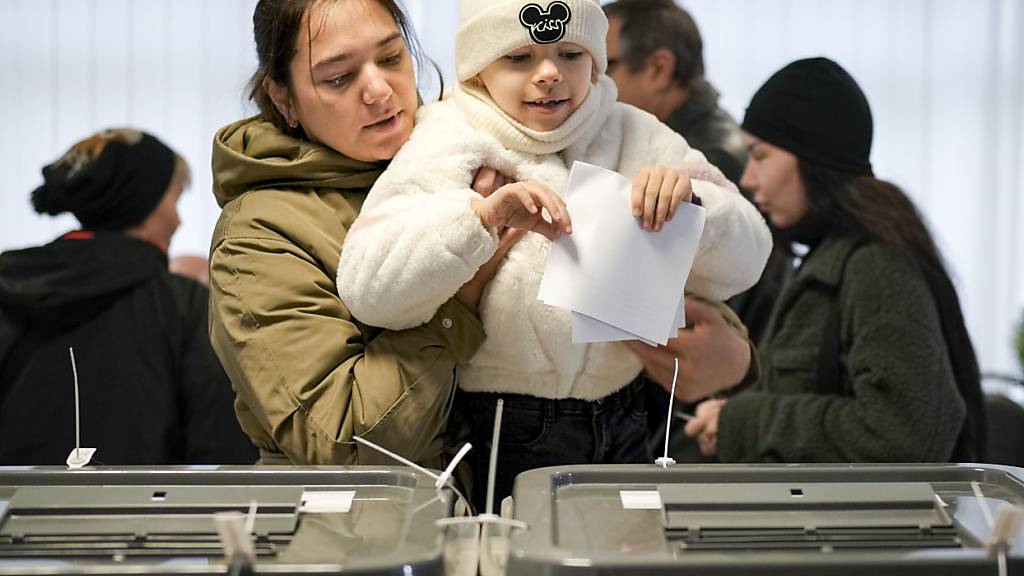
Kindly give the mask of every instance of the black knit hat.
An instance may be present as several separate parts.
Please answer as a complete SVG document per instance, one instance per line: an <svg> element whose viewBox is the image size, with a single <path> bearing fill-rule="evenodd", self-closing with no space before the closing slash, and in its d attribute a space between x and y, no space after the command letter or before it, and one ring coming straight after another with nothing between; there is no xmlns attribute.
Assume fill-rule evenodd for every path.
<svg viewBox="0 0 1024 576"><path fill-rule="evenodd" d="M58 160L42 169L44 183L32 192L32 204L37 212L53 215L71 211L85 228L121 230L141 223L157 206L167 191L175 168L176 154L152 135L130 129L104 130L76 144Z"/></svg>
<svg viewBox="0 0 1024 576"><path fill-rule="evenodd" d="M866 97L854 79L837 62L820 57L795 61L773 74L754 95L746 111L742 128L751 135L788 151L805 161L843 172L868 175L872 174L870 155L873 133L872 115Z"/></svg>

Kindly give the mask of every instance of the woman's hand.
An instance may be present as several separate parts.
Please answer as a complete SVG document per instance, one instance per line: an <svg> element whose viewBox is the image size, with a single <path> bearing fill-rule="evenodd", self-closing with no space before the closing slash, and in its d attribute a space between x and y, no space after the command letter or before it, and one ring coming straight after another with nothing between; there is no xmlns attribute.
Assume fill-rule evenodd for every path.
<svg viewBox="0 0 1024 576"><path fill-rule="evenodd" d="M632 179L631 209L633 216L640 220L642 228L659 232L665 223L673 218L680 203L692 199L692 187L690 177L678 170L664 166L647 166L641 168Z"/></svg>
<svg viewBox="0 0 1024 576"><path fill-rule="evenodd" d="M485 166L480 168L474 175L474 180L472 184L472 189L483 197L488 197L491 193L505 185L517 181L513 178L509 177L494 169Z"/></svg>
<svg viewBox="0 0 1024 576"><path fill-rule="evenodd" d="M723 399L709 399L699 404L695 412L695 417L684 426L684 434L697 439L701 452L706 456L712 456L718 453L717 443L719 426L719 418L722 407L726 404L727 400Z"/></svg>
<svg viewBox="0 0 1024 576"><path fill-rule="evenodd" d="M517 228L541 234L554 242L562 233L571 234L571 223L567 209L562 199L545 185L535 182L514 182L500 187L482 200L473 200L471 205L485 227L501 229L507 227ZM542 208L547 210L553 221L548 222L542 216Z"/></svg>
<svg viewBox="0 0 1024 576"><path fill-rule="evenodd" d="M676 397L688 403L692 403L739 384L747 374L751 363L751 351L749 342L730 328L720 312L710 305L691 298L685 300L685 312L689 328L679 330L676 337L669 340L666 346L653 347L640 341L625 341L625 345L636 354L643 364L647 375L671 392L675 358L679 357L679 374L675 393Z"/></svg>

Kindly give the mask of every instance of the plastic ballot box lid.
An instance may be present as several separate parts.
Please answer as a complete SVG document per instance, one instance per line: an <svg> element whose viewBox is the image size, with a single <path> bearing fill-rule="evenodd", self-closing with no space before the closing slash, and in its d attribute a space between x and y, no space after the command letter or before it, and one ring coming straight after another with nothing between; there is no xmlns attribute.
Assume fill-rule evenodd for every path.
<svg viewBox="0 0 1024 576"><path fill-rule="evenodd" d="M506 502L505 513L529 526L509 534L507 541L507 574L521 576L572 574L772 574L973 575L996 575L998 562L1005 561L1009 574L1024 573L1024 532L1011 542L1002 540L1002 560L993 535L1007 530L1006 520L1019 523L1022 516L1010 516L999 526L999 512L1017 512L1014 507L1024 506L1024 469L991 465L953 464L945 465L675 465L572 466L532 470L517 477L511 503Z"/></svg>
<svg viewBox="0 0 1024 576"><path fill-rule="evenodd" d="M226 574L230 573L399 575L444 574L441 531L435 522L452 514L454 499L450 490L435 490L434 479L407 467L210 467L91 469L74 471L41 468L0 468L0 574ZM218 518L233 511L241 520L236 528L242 542L230 544L218 530Z"/></svg>

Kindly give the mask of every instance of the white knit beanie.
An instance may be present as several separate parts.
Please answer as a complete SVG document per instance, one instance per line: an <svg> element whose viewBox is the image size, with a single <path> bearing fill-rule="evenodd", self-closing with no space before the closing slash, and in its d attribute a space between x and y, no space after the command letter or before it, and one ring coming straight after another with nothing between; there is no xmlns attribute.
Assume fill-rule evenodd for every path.
<svg viewBox="0 0 1024 576"><path fill-rule="evenodd" d="M576 43L585 48L593 58L598 73L603 74L607 68L606 38L608 25L604 12L596 0L460 0L460 24L456 39L456 67L459 81L464 82L473 77L492 62L513 51L534 43L544 44L565 41Z"/></svg>

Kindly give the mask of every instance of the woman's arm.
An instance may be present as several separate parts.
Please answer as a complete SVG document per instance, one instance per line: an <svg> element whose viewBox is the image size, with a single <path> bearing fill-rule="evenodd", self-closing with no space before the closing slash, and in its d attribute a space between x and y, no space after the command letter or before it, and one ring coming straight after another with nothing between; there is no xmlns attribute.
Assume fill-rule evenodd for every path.
<svg viewBox="0 0 1024 576"><path fill-rule="evenodd" d="M234 237L215 246L211 257L211 341L238 394L237 410L242 426L260 449L283 452L292 462L303 464L349 464L378 462L382 459L351 442L354 435L363 436L419 462L443 450L438 439L445 427L455 389L454 368L470 359L485 337L475 313L457 301L447 301L427 323L414 329L393 332L374 330L356 323L335 293L334 280L319 261L287 239Z"/></svg>
<svg viewBox="0 0 1024 576"><path fill-rule="evenodd" d="M404 194L379 203L358 218L346 238L338 266L337 283L339 295L353 315L369 325L394 329L403 329L419 326L434 316L439 306L453 296L457 290L472 278L482 264L493 256L498 245L495 232L484 227L470 203L478 196L468 189L462 191Z"/></svg>
<svg viewBox="0 0 1024 576"><path fill-rule="evenodd" d="M374 185L364 203L360 214L346 236L338 268L337 284L340 296L352 314L369 325L397 329L410 328L428 322L440 305L453 296L494 253L497 247L497 231L485 228L470 203L483 197L472 189L474 172L485 163L487 141L468 126L451 102L439 102L419 110L416 130Z"/></svg>

